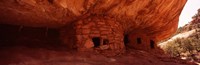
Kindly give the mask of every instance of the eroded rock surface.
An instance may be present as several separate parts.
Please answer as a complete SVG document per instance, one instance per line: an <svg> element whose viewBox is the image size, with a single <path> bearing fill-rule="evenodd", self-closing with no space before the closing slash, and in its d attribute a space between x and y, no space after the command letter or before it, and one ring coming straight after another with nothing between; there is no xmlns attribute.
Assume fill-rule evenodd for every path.
<svg viewBox="0 0 200 65"><path fill-rule="evenodd" d="M86 49L91 47L84 45L91 43L86 40L89 39L93 41L94 45L90 46L99 47L104 46L104 42L105 40L105 45L109 46L108 50L114 50L118 53L122 52L125 48L124 40L125 40L124 36L127 35L128 43L127 45L133 46L134 48L147 50L156 48L156 42L166 38L175 32L177 28L178 20L180 14L187 0L0 0L0 24L8 24L24 26L39 27L57 28L61 29L61 37L65 44L69 44L69 47L75 47L81 50ZM138 43L143 45L136 46ZM93 39L96 38L96 41Z"/></svg>

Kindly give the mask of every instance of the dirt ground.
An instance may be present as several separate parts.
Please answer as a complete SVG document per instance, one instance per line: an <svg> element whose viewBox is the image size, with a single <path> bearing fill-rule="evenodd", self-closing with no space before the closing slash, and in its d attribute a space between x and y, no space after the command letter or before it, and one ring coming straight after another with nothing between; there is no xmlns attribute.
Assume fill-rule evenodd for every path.
<svg viewBox="0 0 200 65"><path fill-rule="evenodd" d="M148 52L131 49L130 49L125 53L121 55L112 57L107 57L97 53L87 52L77 52L73 50L69 51L70 50L64 50L64 47L59 49L37 48L33 48L22 46L14 46L12 47L1 47L0 50L1 51L0 56L0 65L112 65L110 64L115 65L188 65L186 62L171 58L163 57L159 57L153 54L148 53Z"/></svg>

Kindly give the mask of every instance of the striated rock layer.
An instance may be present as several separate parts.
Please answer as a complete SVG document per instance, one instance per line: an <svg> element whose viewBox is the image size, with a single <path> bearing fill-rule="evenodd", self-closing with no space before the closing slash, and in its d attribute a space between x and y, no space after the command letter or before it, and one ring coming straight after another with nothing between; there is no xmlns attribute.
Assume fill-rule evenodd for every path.
<svg viewBox="0 0 200 65"><path fill-rule="evenodd" d="M78 48L78 50L93 50L94 48L100 51L105 50L104 52L109 52L115 50L115 52L120 53L124 50L125 46L129 46L138 49L148 50L157 49L156 42L164 39L168 37L172 34L177 30L179 16L187 0L0 0L0 24L8 24L24 26L38 27L59 28L61 32L60 36L64 43L68 44L69 48Z"/></svg>

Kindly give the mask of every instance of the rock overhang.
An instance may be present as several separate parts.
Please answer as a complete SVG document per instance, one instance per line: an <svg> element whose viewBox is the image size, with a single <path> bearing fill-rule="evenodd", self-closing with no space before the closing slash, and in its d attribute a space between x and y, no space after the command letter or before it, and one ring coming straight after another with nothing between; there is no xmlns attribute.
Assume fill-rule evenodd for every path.
<svg viewBox="0 0 200 65"><path fill-rule="evenodd" d="M106 20L115 21L113 22L119 23L123 31L121 31L122 35L132 34L134 36L135 33L142 33L149 38L153 39L155 41L159 41L164 39L168 37L176 31L178 24L178 19L181 12L187 0L133 0L78 0L80 1L74 0L29 0L31 1L23 0L1 0L0 3L0 13L2 14L0 17L0 23L5 24L19 25L35 27L42 27L57 28L61 28L65 29L65 27L69 27L72 25L70 24L75 24L80 21L88 22L88 21L92 20L96 21L97 20L103 20L103 22L107 22Z"/></svg>

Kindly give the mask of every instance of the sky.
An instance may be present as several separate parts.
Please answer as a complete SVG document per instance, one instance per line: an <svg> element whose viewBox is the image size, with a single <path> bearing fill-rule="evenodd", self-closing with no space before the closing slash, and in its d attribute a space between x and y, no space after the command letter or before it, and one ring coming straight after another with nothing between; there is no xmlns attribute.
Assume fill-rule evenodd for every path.
<svg viewBox="0 0 200 65"><path fill-rule="evenodd" d="M200 7L200 0L188 0L183 10L179 19L179 27L182 27L183 26L192 20L192 16L194 16L197 12L197 11Z"/></svg>

